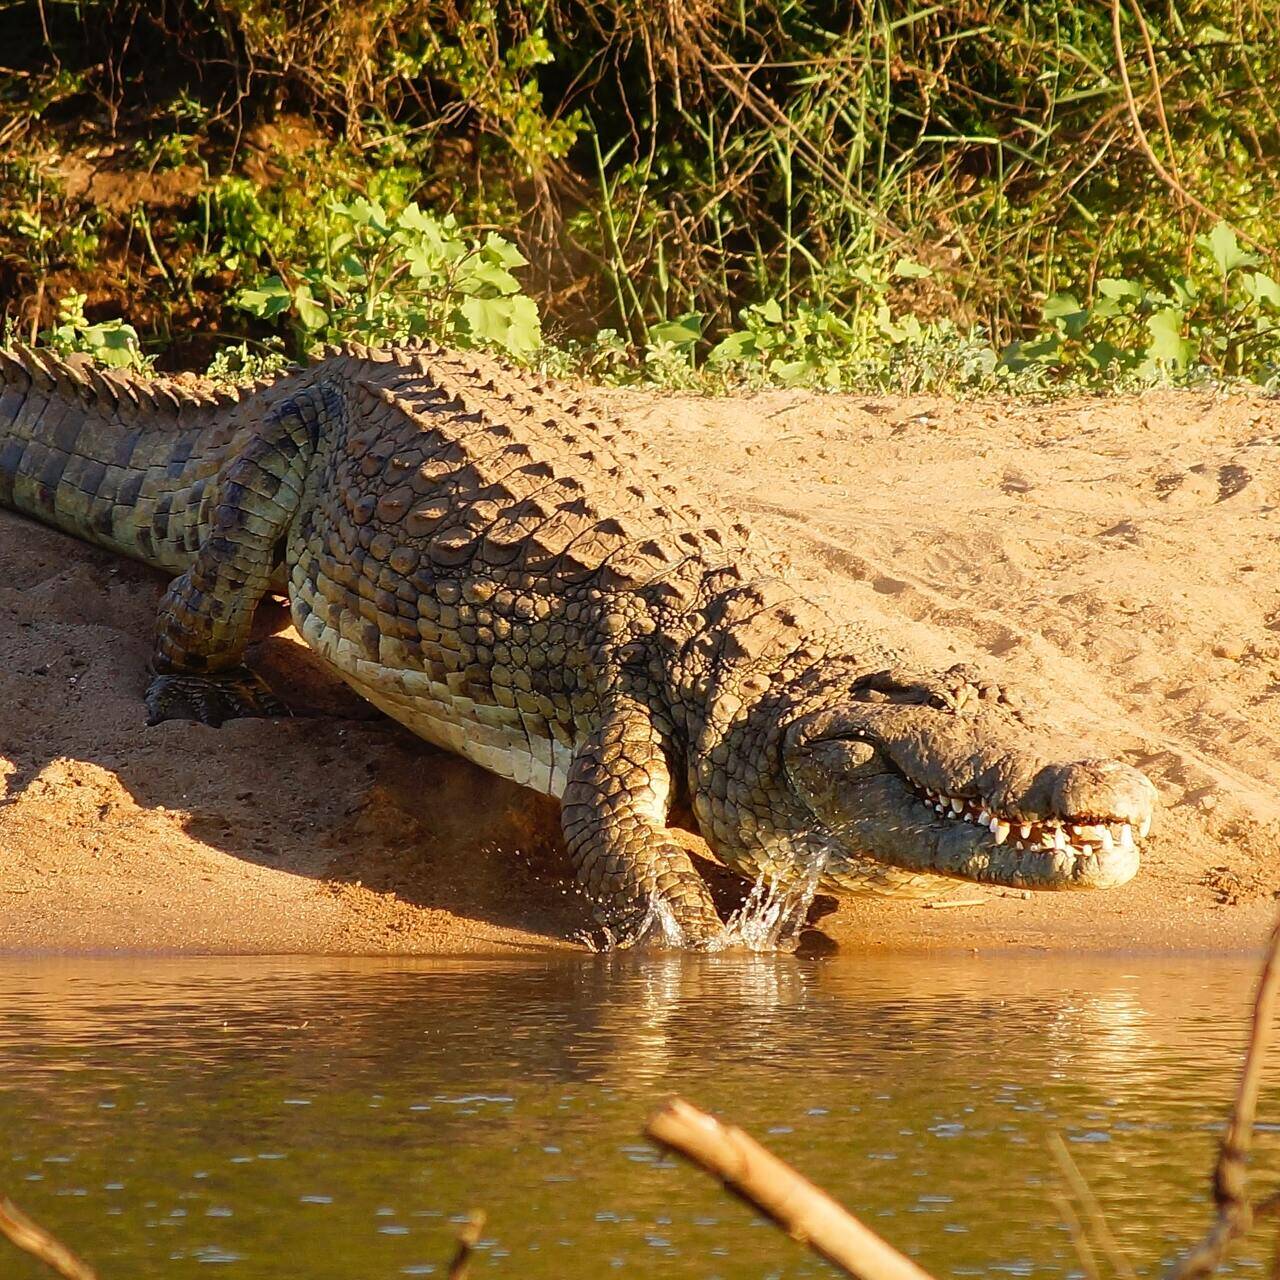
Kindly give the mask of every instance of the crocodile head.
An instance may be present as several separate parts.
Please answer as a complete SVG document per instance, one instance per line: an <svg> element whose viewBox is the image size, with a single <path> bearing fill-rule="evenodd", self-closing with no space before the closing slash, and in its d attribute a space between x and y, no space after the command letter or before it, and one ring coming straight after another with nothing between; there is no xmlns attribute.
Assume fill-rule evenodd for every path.
<svg viewBox="0 0 1280 1280"><path fill-rule="evenodd" d="M866 888L876 866L1033 889L1109 888L1130 880L1138 869L1139 843L1149 832L1156 792L1149 780L1134 768L1114 760L1083 758L1026 727L997 688L980 682L962 667L938 677L890 671L860 678L821 708L808 710L788 725L782 743L785 772L800 821L809 823L810 845L823 857L823 885L838 892Z"/></svg>

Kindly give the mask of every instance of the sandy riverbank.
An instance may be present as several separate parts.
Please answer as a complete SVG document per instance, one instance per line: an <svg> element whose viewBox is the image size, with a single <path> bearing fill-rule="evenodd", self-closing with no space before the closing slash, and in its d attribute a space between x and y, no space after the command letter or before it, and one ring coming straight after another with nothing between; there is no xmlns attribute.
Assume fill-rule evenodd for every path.
<svg viewBox="0 0 1280 1280"><path fill-rule="evenodd" d="M1014 898L958 884L950 897L985 901L948 910L914 903L847 902L820 920L816 945L1241 949L1262 940L1280 890L1280 401L1186 393L1044 405L830 397L780 391L719 402L618 392L609 401L644 430L675 475L740 511L790 555L793 573L894 633L932 664L975 660L1103 749L1148 771L1165 804L1139 879L1113 893ZM587 920L557 843L554 805L415 741L321 671L275 608L264 610L252 660L298 712L291 721L238 721L219 731L177 722L146 729L140 696L161 577L3 512L0 516L0 881L0 949L424 953L565 948Z"/></svg>

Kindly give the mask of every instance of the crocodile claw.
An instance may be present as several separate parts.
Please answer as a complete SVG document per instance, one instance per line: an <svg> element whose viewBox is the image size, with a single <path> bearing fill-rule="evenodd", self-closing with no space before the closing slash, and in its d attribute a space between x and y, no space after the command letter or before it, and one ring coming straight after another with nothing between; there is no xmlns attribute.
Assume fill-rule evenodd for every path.
<svg viewBox="0 0 1280 1280"><path fill-rule="evenodd" d="M170 720L191 720L214 727L220 727L226 720L250 717L277 717L290 715L288 709L271 691L263 680L247 668L237 667L224 672L207 675L175 674L156 674L149 683L145 696L149 726Z"/></svg>

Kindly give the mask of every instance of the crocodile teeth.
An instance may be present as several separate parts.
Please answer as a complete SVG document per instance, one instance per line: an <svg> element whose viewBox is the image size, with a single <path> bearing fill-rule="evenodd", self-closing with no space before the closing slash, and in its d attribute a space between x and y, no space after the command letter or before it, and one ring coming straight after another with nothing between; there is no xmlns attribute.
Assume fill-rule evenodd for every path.
<svg viewBox="0 0 1280 1280"><path fill-rule="evenodd" d="M1139 828L1139 837L1145 839L1149 834L1151 826L1151 819L1149 815L1142 822Z"/></svg>
<svg viewBox="0 0 1280 1280"><path fill-rule="evenodd" d="M980 800L948 795L918 784L917 795L925 805L949 820L960 818L967 824L976 823L990 831L995 845L1003 845L1014 835L1017 849L1044 852L1069 852L1088 858L1097 849L1102 856L1114 854L1117 848L1131 852L1139 840L1147 835L1152 824L1149 817L1140 824L1091 822L1069 822L1057 817L1046 817L1028 821L1010 822L993 812Z"/></svg>

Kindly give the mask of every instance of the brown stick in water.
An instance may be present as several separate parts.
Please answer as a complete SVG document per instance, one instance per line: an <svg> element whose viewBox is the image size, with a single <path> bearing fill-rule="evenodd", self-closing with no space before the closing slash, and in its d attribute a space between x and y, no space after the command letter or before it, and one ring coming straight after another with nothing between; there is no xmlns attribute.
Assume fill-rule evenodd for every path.
<svg viewBox="0 0 1280 1280"><path fill-rule="evenodd" d="M1165 1280L1199 1280L1217 1270L1233 1242L1248 1231L1257 1211L1272 1207L1267 1200L1255 1208L1247 1197L1247 1157L1252 1141L1262 1066L1272 1033L1276 994L1280 981L1280 923L1276 924L1270 937L1256 991L1249 1037L1234 1104L1222 1142L1213 1178L1213 1193L1217 1215L1205 1238L1166 1272Z"/></svg>
<svg viewBox="0 0 1280 1280"><path fill-rule="evenodd" d="M97 1273L74 1253L20 1210L7 1198L0 1196L0 1231L13 1245L29 1254L67 1280L98 1280Z"/></svg>
<svg viewBox="0 0 1280 1280"><path fill-rule="evenodd" d="M645 1125L644 1134L711 1173L791 1235L858 1280L932 1280L929 1274L870 1230L840 1204L738 1128L725 1125L681 1099L673 1098L652 1114Z"/></svg>
<svg viewBox="0 0 1280 1280"><path fill-rule="evenodd" d="M486 1221L486 1216L483 1210L472 1210L467 1221L458 1231L458 1245L447 1274L447 1280L464 1280L469 1267L471 1256L479 1240Z"/></svg>

